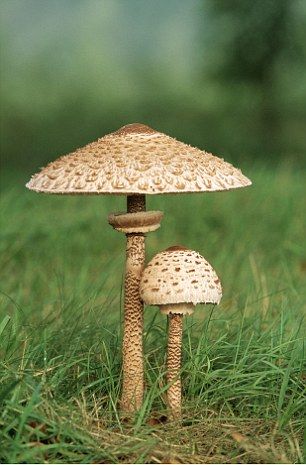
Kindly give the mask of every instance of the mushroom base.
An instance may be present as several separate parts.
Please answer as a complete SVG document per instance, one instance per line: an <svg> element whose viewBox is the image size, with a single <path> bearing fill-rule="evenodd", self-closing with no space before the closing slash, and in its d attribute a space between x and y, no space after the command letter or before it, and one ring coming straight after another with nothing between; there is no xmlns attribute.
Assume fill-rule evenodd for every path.
<svg viewBox="0 0 306 465"><path fill-rule="evenodd" d="M179 304L174 304L160 305L160 310L162 314L171 315L169 314L189 315L193 314L195 305L191 303L177 303Z"/></svg>

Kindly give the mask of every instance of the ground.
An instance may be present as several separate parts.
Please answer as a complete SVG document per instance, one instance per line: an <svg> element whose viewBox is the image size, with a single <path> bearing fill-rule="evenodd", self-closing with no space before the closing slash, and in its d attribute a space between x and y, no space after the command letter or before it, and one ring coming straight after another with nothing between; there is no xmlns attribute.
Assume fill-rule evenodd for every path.
<svg viewBox="0 0 306 465"><path fill-rule="evenodd" d="M224 295L220 306L198 306L194 316L185 319L183 350L183 421L181 425L166 420L167 413L164 400L166 318L154 307L146 308L145 316L146 397L144 407L131 424L122 419L117 408L121 377L120 350L122 331L122 288L125 241L123 235L111 229L107 222L108 212L125 210L125 199L120 197L80 197L48 196L25 191L25 175L8 173L2 176L1 189L0 380L0 462L19 463L271 463L302 463L306 456L303 446L303 421L305 410L306 359L303 339L306 298L305 292L306 262L305 237L306 175L285 164L274 168L255 166L244 170L253 181L253 187L224 193L150 197L147 208L164 210L165 214L161 229L147 235L148 257L171 245L182 244L199 251L215 268L222 282Z"/></svg>

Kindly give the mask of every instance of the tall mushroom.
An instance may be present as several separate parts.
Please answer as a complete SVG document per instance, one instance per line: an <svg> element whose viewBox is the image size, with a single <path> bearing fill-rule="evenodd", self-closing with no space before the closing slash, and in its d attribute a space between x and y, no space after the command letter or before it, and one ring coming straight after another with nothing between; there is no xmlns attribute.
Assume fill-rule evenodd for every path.
<svg viewBox="0 0 306 465"><path fill-rule="evenodd" d="M125 233L127 238L126 259L124 326L123 347L123 382L121 406L126 412L133 412L142 405L144 386L144 378L142 344L143 320L143 305L139 295L139 282L145 259L145 233L158 228L162 213L158 212L146 214L145 195L175 193L227 190L251 185L251 181L238 170L222 159L178 141L145 125L137 123L128 125L50 163L38 173L33 176L26 186L30 189L39 192L54 194L111 194L127 196L127 212L123 215L111 215L109 221L114 228Z"/></svg>
<svg viewBox="0 0 306 465"><path fill-rule="evenodd" d="M168 408L173 419L181 419L181 381L180 377L181 361L181 352L183 325L183 316L192 314L197 303L214 303L218 304L222 296L222 290L219 278L209 263L198 253L181 246L173 246L158 254L149 262L143 273L140 285L140 295L146 305L158 305L161 312L167 315L169 323L168 328L167 371L167 381L168 387L167 394Z"/></svg>

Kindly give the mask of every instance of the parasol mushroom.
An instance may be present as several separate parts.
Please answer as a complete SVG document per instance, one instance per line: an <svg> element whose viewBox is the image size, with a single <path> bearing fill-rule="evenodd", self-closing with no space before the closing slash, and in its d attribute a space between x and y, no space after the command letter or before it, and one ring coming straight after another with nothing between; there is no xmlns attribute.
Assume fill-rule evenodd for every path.
<svg viewBox="0 0 306 465"><path fill-rule="evenodd" d="M116 229L125 233L127 238L126 259L123 352L123 383L121 403L122 409L128 412L132 412L140 408L143 399L144 379L142 344L143 322L143 304L139 296L139 282L145 259L145 233L159 228L162 212L146 212L145 195L229 190L250 185L251 181L229 163L211 154L180 142L143 124L135 123L126 126L50 163L38 173L33 176L26 186L30 189L39 192L54 194L111 194L127 196L127 213L120 215L110 215L109 222Z"/></svg>
<svg viewBox="0 0 306 465"><path fill-rule="evenodd" d="M182 336L183 328L183 316L192 314L197 303L213 303L218 304L222 296L222 289L218 276L209 263L198 253L181 246L173 246L158 254L147 264L142 276L140 286L140 295L146 305L158 305L161 312L167 315L169 323L168 328L167 371L167 401L171 417L176 420L181 418L181 381L180 377Z"/></svg>

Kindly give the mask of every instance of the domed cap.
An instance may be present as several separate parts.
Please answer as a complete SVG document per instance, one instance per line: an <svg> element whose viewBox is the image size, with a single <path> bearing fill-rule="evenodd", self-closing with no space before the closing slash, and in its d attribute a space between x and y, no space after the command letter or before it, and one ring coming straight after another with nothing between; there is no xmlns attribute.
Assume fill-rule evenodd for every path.
<svg viewBox="0 0 306 465"><path fill-rule="evenodd" d="M142 275L140 286L140 295L144 302L149 305L163 305L183 303L191 303L195 305L199 303L219 303L222 296L222 290L220 280L210 264L198 253L180 246L175 246L169 248L162 252L157 254L147 265Z"/></svg>
<svg viewBox="0 0 306 465"><path fill-rule="evenodd" d="M251 181L247 178L237 169L222 159L178 141L143 124L130 124L83 147L50 163L38 173L33 176L26 186L30 189L39 192L67 194L153 194L228 190L250 185Z"/></svg>

